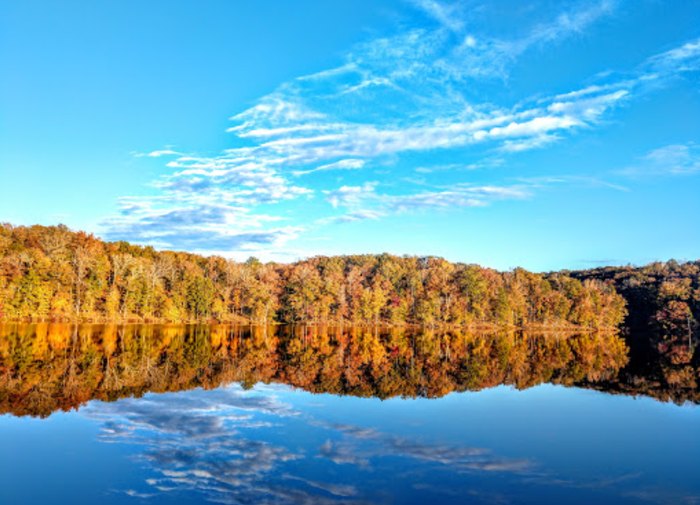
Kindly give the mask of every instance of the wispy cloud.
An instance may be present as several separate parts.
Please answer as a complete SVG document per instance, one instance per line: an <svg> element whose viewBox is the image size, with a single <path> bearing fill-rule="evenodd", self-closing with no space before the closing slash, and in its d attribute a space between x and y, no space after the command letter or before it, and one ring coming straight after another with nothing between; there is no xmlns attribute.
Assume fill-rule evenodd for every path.
<svg viewBox="0 0 700 505"><path fill-rule="evenodd" d="M525 199L531 196L536 185L524 184L505 186L490 185L486 186L478 186L467 184L459 184L447 189L426 190L417 193L405 194L398 194L380 193L376 191L377 183L368 183L362 186L344 186L336 190L325 192L326 199L335 207L348 209L349 213L333 218L337 222L350 222L368 219L376 219L386 215L410 212L417 212L429 210L452 210L456 208L483 207L502 200Z"/></svg>
<svg viewBox="0 0 700 505"><path fill-rule="evenodd" d="M514 45L527 48L536 44L546 43L560 40L567 37L580 34L594 23L605 17L610 15L614 12L617 2L613 0L604 0L600 1L583 3L581 7L560 13L554 20L549 22L538 25L525 37Z"/></svg>
<svg viewBox="0 0 700 505"><path fill-rule="evenodd" d="M534 177L522 177L516 178L520 183L535 188L540 188L553 187L565 185L571 187L605 188L623 192L627 192L631 191L628 187L599 177L587 175L560 175L558 176Z"/></svg>
<svg viewBox="0 0 700 505"><path fill-rule="evenodd" d="M165 156L180 156L184 154L169 148L164 149L156 150L144 153L140 152L136 152L132 153L134 157L139 158L147 157L148 158L157 158Z"/></svg>
<svg viewBox="0 0 700 505"><path fill-rule="evenodd" d="M697 71L700 67L700 38L690 41L678 47L676 47L652 57L649 61L649 66L663 72L669 70L676 72Z"/></svg>
<svg viewBox="0 0 700 505"><path fill-rule="evenodd" d="M453 3L443 3L436 0L412 0L413 5L424 11L441 25L454 32L459 33L463 30L465 25L464 12L461 8L459 2Z"/></svg>
<svg viewBox="0 0 700 505"><path fill-rule="evenodd" d="M684 144L676 144L660 147L651 151L642 157L639 162L635 165L622 170L621 174L632 177L657 176L663 175L674 176L690 175L700 173L700 145L692 142Z"/></svg>
<svg viewBox="0 0 700 505"><path fill-rule="evenodd" d="M507 78L511 67L525 52L559 43L571 37L583 35L587 29L600 20L614 14L617 2L612 0L582 3L575 7L551 16L549 20L539 22L529 26L525 23L520 23L524 31L508 39L494 37L486 33L481 33L475 21L477 17L474 13L483 10L483 6L478 6L465 2L440 2L436 0L413 0L411 3L422 10L437 23L439 28L433 32L442 35L429 44L436 50L435 67L451 78L459 79ZM441 41L445 46L436 44L435 40Z"/></svg>
<svg viewBox="0 0 700 505"><path fill-rule="evenodd" d="M260 213L254 213L247 207L222 204L209 204L202 201L195 201L167 194L160 198L126 198L121 201L121 211L119 215L111 218L104 223L107 229L103 236L109 240L128 240L136 243L149 244L168 249L182 249L195 251L230 250L257 251L260 246L279 246L296 237L303 229L299 226L270 226L270 224L279 222L282 218Z"/></svg>
<svg viewBox="0 0 700 505"><path fill-rule="evenodd" d="M297 176L310 174L315 172L339 170L354 170L363 168L365 164L365 160L352 158L344 159L331 163L325 164L309 170L302 170L292 171L293 175Z"/></svg>
<svg viewBox="0 0 700 505"><path fill-rule="evenodd" d="M377 184L376 182L368 182L360 186L352 186L346 185L334 190L325 191L326 199L333 207L357 207L368 201L377 198L375 191Z"/></svg>
<svg viewBox="0 0 700 505"><path fill-rule="evenodd" d="M416 210L478 207L509 199L522 199L532 196L537 188L510 185L496 179L489 184L473 184L467 175L449 188L386 190L376 168L397 172L444 173L445 161L415 163L413 157L426 153L449 154L462 160L461 167L476 169L489 165L481 160L498 160L497 165L522 152L545 147L601 125L618 109L678 76L699 69L700 42L696 39L652 56L633 69L598 75L591 84L562 93L520 98L512 103L493 104L477 97L472 88L485 80L496 84L526 51L545 48L571 37L579 37L600 20L615 13L616 2L606 0L580 4L524 28L509 40L473 31L467 5L426 0L415 0L413 4L435 22L418 28L410 26L391 35L371 39L352 48L338 66L288 81L247 109L231 116L232 147L215 155L201 155L168 148L144 154L145 158L166 159L171 173L152 184L156 195L122 199L120 213L104 222L106 238L127 239L166 247L205 250L243 249L256 252L282 248L309 228L303 204L317 194L330 204L326 215L316 216L314 227L373 218ZM655 154L666 157L671 173L695 172L694 146L675 146L675 151ZM323 187L316 176L324 171L345 178L338 187ZM348 208L348 214L337 217L333 208ZM653 155L646 163L661 164Z"/></svg>
<svg viewBox="0 0 700 505"><path fill-rule="evenodd" d="M318 222L323 225L337 223L348 223L369 220L376 220L385 216L386 214L380 211L367 209L362 209L354 211L348 212L342 215L322 218Z"/></svg>

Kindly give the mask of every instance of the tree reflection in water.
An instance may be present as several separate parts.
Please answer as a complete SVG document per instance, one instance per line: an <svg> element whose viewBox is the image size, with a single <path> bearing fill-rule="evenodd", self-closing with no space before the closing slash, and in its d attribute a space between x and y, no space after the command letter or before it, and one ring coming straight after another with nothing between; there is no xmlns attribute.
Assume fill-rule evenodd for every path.
<svg viewBox="0 0 700 505"><path fill-rule="evenodd" d="M46 324L7 324L0 326L0 410L14 414L45 416L54 411L73 409L92 399L107 401L152 392L178 391L199 387L210 389L235 381L248 388L257 383L283 383L312 392L367 397L441 397L450 392L471 391L509 384L521 390L543 383L596 388L604 391L648 394L664 399L697 402L696 370L691 363L674 364L659 354L655 363L628 363L628 347L623 338L613 333L526 333L518 331L479 332L307 326L155 325L76 325Z"/></svg>
<svg viewBox="0 0 700 505"><path fill-rule="evenodd" d="M638 491L639 477L620 475L566 479L535 458L506 456L479 443L480 437L424 439L433 427L414 437L395 431L402 421L383 420L381 425L355 425L353 416L339 415L333 422L319 410L298 407L299 395L291 393L287 385L312 393L381 398L401 397L438 398L452 392L475 391L502 385L523 389L546 383L627 394L643 394L665 400L698 402L696 356L691 352L682 360L649 340L626 338L614 333L559 334L551 333L442 331L348 327L297 326L8 324L0 326L0 410L18 416L48 416L55 411L75 409L93 399L80 413L99 422L101 442L117 442L131 448L146 473L121 492L140 500L176 496L180 503L207 501L222 503L302 503L425 502L460 503L467 497L474 503L504 499L504 486L521 497L566 496L600 501L602 491L613 501ZM387 474L392 476L391 491L387 492ZM327 409L330 396L318 400ZM447 420L434 420L437 430ZM344 398L349 406L361 400ZM364 405L372 413L379 405Z"/></svg>

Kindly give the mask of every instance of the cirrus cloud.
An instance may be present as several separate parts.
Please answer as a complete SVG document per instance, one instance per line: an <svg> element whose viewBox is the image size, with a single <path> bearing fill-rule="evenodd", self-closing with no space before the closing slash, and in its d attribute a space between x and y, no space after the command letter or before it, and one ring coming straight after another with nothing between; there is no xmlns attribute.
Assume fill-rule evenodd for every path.
<svg viewBox="0 0 700 505"><path fill-rule="evenodd" d="M503 84L516 61L527 52L553 46L571 37L579 37L601 20L616 14L616 2L605 0L570 8L528 25L510 39L474 31L469 16L462 6L430 0L417 0L413 3L432 23L401 28L392 34L374 38L353 47L338 66L287 81L246 109L231 117L232 146L217 154L204 155L170 147L144 154L145 159L166 159L170 173L153 182L151 196L123 198L118 214L104 221L104 236L114 239L127 239L168 248L186 248L201 251L244 250L262 254L287 247L290 242L314 227L381 218L392 214L487 206L503 200L521 200L535 195L539 186L514 185L501 177L478 184L466 176L447 187L434 182L432 189L394 188L378 175L417 171L434 179L447 166L473 167L505 166L507 159L535 149L541 149L604 124L614 111L682 75L699 70L700 44L696 39L646 58L636 68L594 76L592 83L571 90L495 104L474 93L475 83ZM692 147L676 147L675 151L656 154L675 157L668 170L674 173L694 172ZM304 208L319 195L328 205L325 214L309 219ZM460 164L437 159L432 163L413 159L427 153L449 156ZM335 214L340 207L349 210L344 216ZM659 164L652 156L646 163Z"/></svg>

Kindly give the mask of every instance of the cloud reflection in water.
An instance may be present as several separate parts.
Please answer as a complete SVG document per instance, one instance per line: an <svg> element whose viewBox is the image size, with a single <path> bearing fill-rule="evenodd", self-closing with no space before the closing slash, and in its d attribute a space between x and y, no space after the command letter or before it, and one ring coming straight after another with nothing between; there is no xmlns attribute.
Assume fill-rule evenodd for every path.
<svg viewBox="0 0 700 505"><path fill-rule="evenodd" d="M481 448L429 444L385 433L374 429L346 424L330 424L279 400L280 389L273 387L247 391L236 385L209 391L197 390L180 393L150 394L140 399L126 399L111 403L93 402L83 412L101 422L101 442L130 444L147 471L142 489L129 489L124 491L128 496L153 502L164 496L177 493L178 499L230 504L264 503L285 504L366 503L384 500L377 494L386 475L391 475L395 458L400 458L411 475L393 476L404 481L407 488L420 481L423 473L438 470L454 473L475 472L526 473L532 466L529 461L500 458Z"/></svg>

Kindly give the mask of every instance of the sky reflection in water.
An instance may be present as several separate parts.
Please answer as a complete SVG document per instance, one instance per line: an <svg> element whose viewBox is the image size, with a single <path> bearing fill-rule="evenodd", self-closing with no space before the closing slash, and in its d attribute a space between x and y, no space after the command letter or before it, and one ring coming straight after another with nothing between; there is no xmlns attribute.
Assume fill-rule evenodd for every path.
<svg viewBox="0 0 700 505"><path fill-rule="evenodd" d="M75 412L55 412L45 419L0 415L0 441L4 449L0 461L0 503L90 503L111 504L212 503L235 504L442 503L527 504L556 503L632 503L700 504L700 485L695 477L697 457L700 452L700 412L693 402L681 406L648 398L612 395L588 389L543 384L520 391L508 386L448 394L439 398L365 398L313 393L274 382L246 389L235 383L208 390L198 388L106 402L92 400ZM26 413L28 406L39 414L45 399L33 387L31 394L7 376L29 377L29 367L20 359L6 375L0 394L6 412ZM95 372L82 362L79 383L88 385ZM143 370L139 382L170 361ZM61 362L56 358L54 368L42 362L41 373L51 374ZM120 351L110 351L113 367ZM126 368L119 372L120 381L127 381ZM85 339L72 342L87 350ZM107 395L92 389L93 398Z"/></svg>
<svg viewBox="0 0 700 505"><path fill-rule="evenodd" d="M139 399L125 399L110 403L93 401L77 413L55 415L46 420L0 417L3 445L13 450L3 458L3 503L32 503L37 494L30 482L48 473L59 480L46 483L55 503L255 503L558 503L697 503L699 492L692 464L700 446L697 409L555 386L541 386L524 391L501 387L481 392L452 394L440 399L364 399L311 394L283 386L263 386L247 391L234 384L211 391L197 390L175 393L149 394ZM59 445L74 452L63 465L51 438L60 437ZM23 451L23 459L32 460L30 475L24 465L13 465L13 451Z"/></svg>

